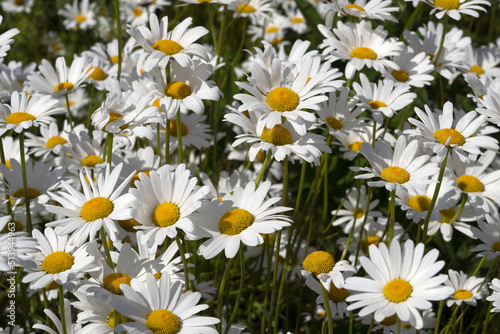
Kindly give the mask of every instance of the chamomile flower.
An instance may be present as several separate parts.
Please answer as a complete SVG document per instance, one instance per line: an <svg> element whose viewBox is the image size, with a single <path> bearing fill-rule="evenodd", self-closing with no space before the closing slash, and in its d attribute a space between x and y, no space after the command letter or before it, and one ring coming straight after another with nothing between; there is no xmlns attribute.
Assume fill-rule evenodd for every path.
<svg viewBox="0 0 500 334"><path fill-rule="evenodd" d="M58 107L58 101L52 98L48 95L38 96L29 96L24 93L12 92L10 105L4 104L0 104L0 135L3 135L6 131L13 130L18 133L26 129L33 127L37 127L41 125L48 125L56 120L50 116L56 114L63 113L64 109Z"/></svg>
<svg viewBox="0 0 500 334"><path fill-rule="evenodd" d="M103 334L108 334L112 333L115 326L114 321L114 314L115 312L112 306L108 303L102 303L91 293L87 291L89 285L84 285L79 288L74 290L73 293L78 300L72 303L75 308L80 311L77 316L77 323L83 327L76 334L82 334L86 332L93 332ZM119 319L122 317L119 314Z"/></svg>
<svg viewBox="0 0 500 334"><path fill-rule="evenodd" d="M97 182L94 181L90 172L86 167L85 172L86 176L82 171L79 175L83 193L79 191L65 181L60 182L65 191L59 191L57 194L53 193L49 193L50 197L62 206L46 205L46 209L50 212L58 214L66 217L52 222L46 225L52 227L57 227L56 230L59 234L64 236L70 234L69 243L73 245L82 245L87 239L94 240L97 232L103 227L113 242L118 241L116 237L118 232L116 224L116 220L124 220L132 218L130 214L130 208L133 197L128 194L121 195L122 191L128 186L133 174L130 174L122 183L117 186L118 178L122 169L122 165L116 166L112 172L108 163L105 170L97 176Z"/></svg>
<svg viewBox="0 0 500 334"><path fill-rule="evenodd" d="M126 331L130 333L153 333L158 332L183 334L196 333L216 334L218 333L213 325L219 323L219 318L195 316L196 313L208 308L208 305L197 305L201 297L201 293L189 291L182 293L182 286L180 282L171 283L169 275L163 275L157 280L152 274L148 274L145 283L132 278L130 286L122 284L120 287L126 300L112 300L112 306L125 317L130 318L133 322L126 322L114 327L118 331Z"/></svg>
<svg viewBox="0 0 500 334"><path fill-rule="evenodd" d="M401 54L394 56L392 60L399 66L399 70L386 71L384 74L385 77L414 87L424 87L424 85L430 85L434 78L431 74L434 69L434 66L431 62L430 58L423 52L417 54L408 49L404 50Z"/></svg>
<svg viewBox="0 0 500 334"><path fill-rule="evenodd" d="M25 142L26 147L30 148L30 154L32 154L36 157L42 157L43 160L48 160L49 155L56 156L61 152L62 146L68 142L68 133L70 130L70 126L68 122L64 122L64 131L59 131L56 122L52 122L47 126L40 126L40 133L38 136L29 132L25 133L27 138Z"/></svg>
<svg viewBox="0 0 500 334"><path fill-rule="evenodd" d="M337 131L335 134L336 141L332 143L339 146L340 151L344 153L343 158L352 161L357 155L361 153L362 143L372 143L374 138L376 140L384 133L382 125L374 121L368 122L363 122L361 121L357 127L347 131ZM392 134L386 133L383 139L392 143L396 141Z"/></svg>
<svg viewBox="0 0 500 334"><path fill-rule="evenodd" d="M96 3L92 3L88 0L73 0L73 4L65 4L64 8L58 12L64 19L63 23L66 29L78 29L85 30L93 28L96 24L95 15L94 11L97 4Z"/></svg>
<svg viewBox="0 0 500 334"><path fill-rule="evenodd" d="M480 94L481 103L481 107L477 108L477 112L483 115L487 116L487 120L499 126L500 124L500 94L493 87L487 88L487 94Z"/></svg>
<svg viewBox="0 0 500 334"><path fill-rule="evenodd" d="M467 153L472 154L482 154L481 149L497 151L499 147L497 140L489 136L475 135L479 128L484 124L486 117L481 115L479 117L475 111L469 112L457 122L454 121L454 109L451 101L444 104L442 114L438 116L439 121L437 121L434 114L429 107L425 104L425 114L420 108L415 108L415 111L419 117L420 121L410 118L409 122L417 127L417 129L404 131L406 133L424 137L424 146L432 148L433 152L437 154L442 160L450 147L464 162L468 159Z"/></svg>
<svg viewBox="0 0 500 334"><path fill-rule="evenodd" d="M11 272L15 270L14 266L23 266L27 265L32 266L32 260L34 256L40 252L38 243L36 239L31 237L28 237L26 232L17 231L17 222L9 215L0 217L0 272ZM12 240L13 235L15 238L15 251L12 255ZM12 262L14 259L14 265Z"/></svg>
<svg viewBox="0 0 500 334"><path fill-rule="evenodd" d="M34 2L34 0L5 0L7 1L3 1L1 5L3 10L6 12L13 13L22 13L20 12L30 13Z"/></svg>
<svg viewBox="0 0 500 334"><path fill-rule="evenodd" d="M377 247L373 245L369 246L370 258L361 257L360 262L370 277L350 277L346 279L345 288L350 291L358 292L347 297L347 302L354 302L348 306L348 310L363 308L358 312L361 317L374 313L375 320L379 322L396 313L398 318L404 322L410 322L417 330L424 326L423 320L419 310L432 308L430 301L446 299L454 290L441 284L447 280L447 275L435 275L441 270L445 263L444 261L436 261L439 253L435 248L424 255L424 244L420 243L416 247L411 240L406 241L402 250L399 241L393 239L389 250L384 243L380 243Z"/></svg>
<svg viewBox="0 0 500 334"><path fill-rule="evenodd" d="M189 114L181 114L181 127L182 143L183 147L194 147L201 150L204 147L210 147L210 141L214 138L210 133L210 126L203 122L207 119L205 115L201 115L194 113ZM170 147L171 152L178 147L177 120L171 120L169 125ZM165 142L166 131L164 127L160 133L163 142Z"/></svg>
<svg viewBox="0 0 500 334"><path fill-rule="evenodd" d="M362 145L361 153L366 157L372 166L372 168L366 167L357 168L352 170L368 172L366 174L358 175L355 178L367 179L375 177L383 179L382 180L368 182L368 186L377 187L385 186L387 190L392 190L404 187L409 190L415 190L422 185L435 183L435 181L428 179L440 171L435 162L426 163L431 157L427 155L419 155L418 141L414 140L407 144L407 138L401 135L397 140L393 151L385 141L377 141L376 150L368 144L364 143Z"/></svg>
<svg viewBox="0 0 500 334"><path fill-rule="evenodd" d="M55 64L55 68L45 59L42 60L42 65L39 66L40 73L34 73L28 77L30 87L36 92L60 96L75 90L83 84L87 77L91 75L92 71L89 71L91 65L86 63L85 57L75 57L69 69L67 68L65 57L57 57Z"/></svg>
<svg viewBox="0 0 500 334"><path fill-rule="evenodd" d="M349 311L347 311L347 304L345 301L348 296L349 296L349 292L344 288L340 288L336 287L334 283L330 283L330 288L328 291L328 302L330 306L332 317L339 316L335 319L349 317ZM306 285L318 295L316 299L316 304L318 305L322 304L324 305L326 301L324 299L322 293L322 287L320 283L315 279L311 276L306 277Z"/></svg>
<svg viewBox="0 0 500 334"><path fill-rule="evenodd" d="M326 290L329 291L332 289L340 289L344 287L345 282L345 278L351 275L357 271L348 261L344 260L336 262L330 253L323 251L314 251L308 255L304 260L302 266L301 275L307 277L313 275L317 278Z"/></svg>
<svg viewBox="0 0 500 334"><path fill-rule="evenodd" d="M358 117L362 112L363 110L357 106L356 100L349 97L349 89L342 87L337 89L340 93L338 96L333 92L329 94L329 99L321 104L317 112L321 120L325 122L328 128L330 134L334 135L340 131L347 133L351 130L359 128L361 121Z"/></svg>
<svg viewBox="0 0 500 334"><path fill-rule="evenodd" d="M298 10L288 12L287 15L289 22L289 28L296 32L297 34L301 35L307 32L309 28L306 22L306 20L302 13L297 9Z"/></svg>
<svg viewBox="0 0 500 334"><path fill-rule="evenodd" d="M15 29L10 29L0 35L0 63L4 62L3 61L3 59L7 54L7 50L8 52L11 48L10 44L11 45L14 41L12 38L20 32L18 29L14 28ZM0 15L0 25L2 22L3 18L4 17Z"/></svg>
<svg viewBox="0 0 500 334"><path fill-rule="evenodd" d="M474 236L478 238L482 243L471 250L474 252L479 252L476 256L487 256L488 259L499 257L500 255L500 220L495 217L495 218L488 214L485 214L486 222L481 220L477 221L479 228L471 227Z"/></svg>
<svg viewBox="0 0 500 334"><path fill-rule="evenodd" d="M394 38L387 38L388 33L379 25L374 31L370 22L366 21L362 21L356 24L350 23L345 24L339 21L336 29L331 30L322 25L317 26L325 38L319 48L324 48L323 54L330 54L336 59L347 60L345 74L348 79L353 78L355 71L359 71L364 67L372 68L381 73L388 69L391 70L399 70L398 65L385 57L397 56L403 48L403 43L398 41Z"/></svg>
<svg viewBox="0 0 500 334"><path fill-rule="evenodd" d="M51 227L46 227L43 233L37 230L33 230L33 237L37 240L40 247L40 252L34 254L33 260L37 267L27 269L30 273L23 278L23 283L30 283L30 288L35 289L41 289L54 281L59 284L65 284L70 277L75 276L80 273L96 270L97 268L93 262L94 258L87 253L87 246L76 247L69 244L67 236L58 235Z"/></svg>
<svg viewBox="0 0 500 334"><path fill-rule="evenodd" d="M64 165L68 166L68 170L80 170L85 167L92 168L98 170L104 165L104 148L101 144L101 140L95 140L91 141L86 128L79 131L75 128L74 130L68 133L68 141L69 145L63 147L62 149L65 154L64 159Z"/></svg>
<svg viewBox="0 0 500 334"><path fill-rule="evenodd" d="M485 0L422 0L434 8L431 10L430 14L433 15L434 14L438 19L442 19L445 14L455 20L459 21L461 17L460 13L478 18L479 16L478 10L485 12L488 11L481 6L491 6L490 2Z"/></svg>
<svg viewBox="0 0 500 334"><path fill-rule="evenodd" d="M126 20L131 26L135 27L147 24L148 20L148 11L146 7L141 6L136 3L132 2L132 3L128 2L124 7L124 14L126 14Z"/></svg>
<svg viewBox="0 0 500 334"><path fill-rule="evenodd" d="M471 207L466 205L459 217L454 221L452 221L457 212L460 211L459 198L457 198L451 202L452 204L445 208L438 211L441 215L441 219L437 220L430 220L428 226L427 235L432 236L439 232L441 233L444 241L449 242L452 240L453 234L453 230L455 229L471 238L475 238L471 230L471 226L470 221L477 221L477 215Z"/></svg>
<svg viewBox="0 0 500 334"><path fill-rule="evenodd" d="M191 56L197 56L203 59L208 59L208 54L204 47L194 42L208 33L207 29L200 26L188 29L192 22L192 18L187 18L177 25L172 31L168 32L168 16L163 17L160 22L155 14L151 14L149 20L151 30L145 27L130 27L127 31L145 51L139 57L136 65L139 72L142 67L146 71L151 71L156 65L164 70L172 57L180 66L185 67L192 63Z"/></svg>
<svg viewBox="0 0 500 334"><path fill-rule="evenodd" d="M484 46L477 48L473 48L471 43L465 47L465 51L467 56L468 62L471 68L468 72L474 74L478 76L487 76L496 77L500 76L500 70L498 66L500 62L500 54Z"/></svg>
<svg viewBox="0 0 500 334"><path fill-rule="evenodd" d="M491 295L487 297L486 296L486 300L493 302L493 306L494 306L491 310L491 312L500 312L500 279L496 278L490 283L490 287L493 291Z"/></svg>
<svg viewBox="0 0 500 334"><path fill-rule="evenodd" d="M140 241L142 243L147 243L149 247L161 245L164 241L166 237L173 238L177 236L178 228L189 234L195 233L195 227L192 221L192 214L202 205L201 200L209 191L209 187L203 187L196 189L197 179L191 175L185 164L181 164L176 167L174 172L170 172L170 165L165 165L156 171L151 171L148 176L143 173L139 174L139 182L135 182L136 189L129 189L130 194L134 196L135 200L132 205L132 217L140 224L136 228L145 231Z"/></svg>
<svg viewBox="0 0 500 334"><path fill-rule="evenodd" d="M208 259L215 257L224 250L227 258L234 258L238 252L241 243L252 247L262 244L264 240L261 234L272 233L290 225L291 219L281 213L291 210L291 208L273 205L280 201L279 197L270 198L266 200L271 184L268 180L260 184L257 188L254 182L249 182L244 188L236 187L232 195L226 194L222 201L215 199L200 209L200 214L196 218L196 224L207 232L212 237L198 247L198 253Z"/></svg>
<svg viewBox="0 0 500 334"><path fill-rule="evenodd" d="M326 4L327 8L332 9L336 11L339 10L339 14L342 16L349 16L364 19L376 19L384 21L386 20L394 22L397 22L397 19L393 17L391 13L398 12L400 8L396 7L389 7L393 2L386 0L373 0L369 1L365 0L355 0L352 4L347 0L342 0L337 4L338 9L334 6L330 4Z"/></svg>
<svg viewBox="0 0 500 334"><path fill-rule="evenodd" d="M64 301L64 307L65 327L63 330L63 324L61 320L52 311L48 309L44 309L44 313L51 319L56 329L55 330L48 326L43 324L37 324L33 325L33 329L39 329L44 331L50 334L58 334L62 333L71 334L75 334L82 327L78 324L73 324L72 318L71 305L69 300L65 298Z"/></svg>
<svg viewBox="0 0 500 334"><path fill-rule="evenodd" d="M473 276L469 277L464 273L462 271L458 272L450 269L448 273L449 278L444 284L454 289L453 295L448 299L446 303L448 307L450 307L455 304L460 305L464 302L469 305L475 306L477 305L477 301L482 299L486 289L486 287L480 288L483 284L485 278L477 277Z"/></svg>
<svg viewBox="0 0 500 334"><path fill-rule="evenodd" d="M269 18L273 11L272 3L268 0L237 0L229 3L228 9L234 12L234 17L242 17L244 18L249 17L254 25L255 24Z"/></svg>

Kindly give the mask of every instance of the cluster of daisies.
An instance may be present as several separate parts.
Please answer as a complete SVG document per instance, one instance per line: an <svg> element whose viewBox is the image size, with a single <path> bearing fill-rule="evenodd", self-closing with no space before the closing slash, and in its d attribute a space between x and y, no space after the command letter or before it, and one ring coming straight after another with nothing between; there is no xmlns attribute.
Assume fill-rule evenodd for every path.
<svg viewBox="0 0 500 334"><path fill-rule="evenodd" d="M95 333L245 333L250 332L317 333L322 322L322 332L332 334L334 327L400 333L434 331L459 332L495 330L500 304L499 260L500 254L500 165L498 136L500 123L500 40L479 47L457 23L465 15L474 20L492 4L484 0L415 0L401 7L410 18L398 39L394 32L401 9L389 0L322 1L214 0L117 0L110 4L89 0L72 0L57 12L66 30L93 32L100 40L79 54L67 55L62 38L55 31L42 38L50 58L28 64L17 61L11 47L20 31L12 28L0 34L0 272L0 282L6 291L8 274L17 276L17 324L2 324L1 332ZM1 2L6 15L30 15L37 3L14 0ZM183 14L206 11L207 27ZM241 49L230 50L235 41Z"/></svg>

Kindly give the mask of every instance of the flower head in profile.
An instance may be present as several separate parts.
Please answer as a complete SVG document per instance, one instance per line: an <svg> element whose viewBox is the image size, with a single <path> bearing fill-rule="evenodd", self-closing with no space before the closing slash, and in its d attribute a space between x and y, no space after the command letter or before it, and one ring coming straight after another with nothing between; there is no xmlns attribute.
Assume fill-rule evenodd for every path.
<svg viewBox="0 0 500 334"><path fill-rule="evenodd" d="M11 45L14 41L12 38L20 32L18 29L14 28L15 29L10 29L0 35L0 63L4 62L3 61L3 59L7 54L7 50L8 52L11 48L10 44ZM0 25L2 22L3 18L4 17L0 15Z"/></svg>
<svg viewBox="0 0 500 334"><path fill-rule="evenodd" d="M490 283L490 287L493 291L491 295L486 298L486 300L493 302L493 306L494 306L491 310L491 312L500 312L500 279L496 278Z"/></svg>
<svg viewBox="0 0 500 334"><path fill-rule="evenodd" d="M336 262L334 258L330 253L323 251L314 251L305 258L302 265L303 269L301 272L302 275L307 277L311 275L315 276L328 292L332 289L340 289L344 287L345 281L345 277L351 275L357 271L348 261L344 260Z"/></svg>
<svg viewBox="0 0 500 334"><path fill-rule="evenodd" d="M488 12L483 6L491 6L490 2L486 0L422 0L433 8L430 13L431 15L435 14L438 19L442 19L446 14L453 19L459 21L461 18L461 14L472 16L478 18L479 16L478 11Z"/></svg>
<svg viewBox="0 0 500 334"><path fill-rule="evenodd" d="M471 227L474 237L477 237L482 243L471 250L474 252L478 252L477 256L486 256L491 259L500 256L500 220L491 216L492 215L486 214L486 222L479 220L478 223L479 228Z"/></svg>
<svg viewBox="0 0 500 334"><path fill-rule="evenodd" d="M452 296L447 301L447 306L450 307L455 304L460 305L464 302L465 303L472 306L477 306L477 301L483 299L483 295L485 294L486 286L483 286L484 278L478 277L473 276L469 277L464 273L462 271L458 272L450 269L448 272L449 278L444 284L454 289Z"/></svg>

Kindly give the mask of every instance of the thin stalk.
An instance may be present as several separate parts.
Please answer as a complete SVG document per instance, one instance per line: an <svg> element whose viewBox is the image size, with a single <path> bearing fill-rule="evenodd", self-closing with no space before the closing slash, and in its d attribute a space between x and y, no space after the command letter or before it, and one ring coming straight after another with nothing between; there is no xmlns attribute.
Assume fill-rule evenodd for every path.
<svg viewBox="0 0 500 334"><path fill-rule="evenodd" d="M357 264L358 259L361 246L362 245L364 228L367 221L370 205L371 194L372 188L368 186L367 195L367 201L364 213L364 218L361 226L360 233L360 238L357 247L354 265L356 266Z"/></svg>
<svg viewBox="0 0 500 334"><path fill-rule="evenodd" d="M120 10L119 0L114 0L117 29L118 50L118 65L117 80L120 81L122 69L122 31L121 27Z"/></svg>
<svg viewBox="0 0 500 334"><path fill-rule="evenodd" d="M487 257L488 256L483 256L480 262L477 266L472 276L476 276L483 264Z"/></svg>
<svg viewBox="0 0 500 334"><path fill-rule="evenodd" d="M271 245L271 241L269 237L269 234L265 234L264 240L265 242L266 265L266 274L265 291L264 298L263 309L266 309L269 299L269 293L271 278L272 250L271 252L272 247L274 244L274 240L272 244ZM265 323L267 318L268 317L264 316L262 317L261 332L263 334L265 331Z"/></svg>
<svg viewBox="0 0 500 334"><path fill-rule="evenodd" d="M112 133L108 133L107 136L108 143L107 150L107 155L106 160L109 164L111 167L112 162L112 158L113 140L113 135Z"/></svg>
<svg viewBox="0 0 500 334"><path fill-rule="evenodd" d="M359 185L358 192L358 193L356 201L354 218L352 227L349 234L347 241L341 256L340 261L344 260L347 254L348 247L352 241L356 225L357 219L356 213L358 209L361 193L360 189L362 188Z"/></svg>
<svg viewBox="0 0 500 334"><path fill-rule="evenodd" d="M68 94L67 92L65 95L67 111L68 111L68 118L70 125L72 131L74 127L74 125L73 120L70 108L70 104Z"/></svg>
<svg viewBox="0 0 500 334"><path fill-rule="evenodd" d="M326 312L328 321L328 332L329 334L333 334L333 320L331 312L331 308L329 302L330 298L329 300L328 292L325 287L321 284L322 293Z"/></svg>
<svg viewBox="0 0 500 334"><path fill-rule="evenodd" d="M434 333L434 334L438 334L439 332L439 327L442 313L444 304L444 300L441 300L439 306L438 311L435 328Z"/></svg>
<svg viewBox="0 0 500 334"><path fill-rule="evenodd" d="M218 295L217 304L217 311L218 317L221 321L218 325L217 324L219 333L222 333L222 315L223 299L225 288L226 283L230 273L230 270L234 262L234 257L229 259L228 263L223 275Z"/></svg>
<svg viewBox="0 0 500 334"><path fill-rule="evenodd" d="M245 261L243 245L241 243L240 246L240 251L239 249L240 257L240 282L239 289L237 295L235 304L231 316L228 321L225 329L224 334L227 334L235 318L240 304L242 293L244 289L245 273L245 265L244 263Z"/></svg>
<svg viewBox="0 0 500 334"><path fill-rule="evenodd" d="M389 207L390 215L390 220L389 233L388 242L389 248L393 238L395 219L395 205L396 189L395 189L391 191L390 198L390 203Z"/></svg>
<svg viewBox="0 0 500 334"><path fill-rule="evenodd" d="M183 246L178 235L178 233L175 237L175 240L177 244L181 257L183 266L185 281L185 289L186 291L189 290L189 274L188 270L187 261L184 250Z"/></svg>
<svg viewBox="0 0 500 334"><path fill-rule="evenodd" d="M401 34L399 38L401 40L403 40L404 32L405 30L409 30L409 28L413 26L413 23L415 20L417 13L420 11L424 4L424 2L420 2L418 6L415 9L412 14L407 21Z"/></svg>
<svg viewBox="0 0 500 334"><path fill-rule="evenodd" d="M166 134L165 151L165 164L170 164L170 152L169 148L170 144L170 126L171 122L170 119L167 119L166 127L165 130Z"/></svg>
<svg viewBox="0 0 500 334"><path fill-rule="evenodd" d="M493 305L493 301L492 300L489 304L486 315L483 327L482 334L486 334L490 319L491 319L491 310Z"/></svg>
<svg viewBox="0 0 500 334"><path fill-rule="evenodd" d="M464 208L467 201L468 197L467 193L463 193L462 198L462 200L460 206L458 210L452 218L449 223L451 225L459 218Z"/></svg>
<svg viewBox="0 0 500 334"><path fill-rule="evenodd" d="M492 7L490 19L490 22L488 32L488 40L487 38L488 43L491 43L492 41L493 32L495 25L496 27L495 19L497 7L498 6L497 2L493 2Z"/></svg>
<svg viewBox="0 0 500 334"><path fill-rule="evenodd" d="M0 162L4 165L6 165L5 154L4 155L3 143L3 139L4 138L0 137ZM8 215L12 215L12 210L10 198L8 194L5 194L5 201ZM4 179L4 185L5 183L5 177Z"/></svg>
<svg viewBox="0 0 500 334"><path fill-rule="evenodd" d="M156 137L157 143L156 141L157 149L157 153L159 157L159 162L160 166L162 165L161 160L161 153L160 136L160 126L161 125L157 124L156 131Z"/></svg>
<svg viewBox="0 0 500 334"><path fill-rule="evenodd" d="M114 269L115 267L114 262L113 262L111 257L110 250L105 232L104 227L101 227L100 232L101 239L102 241L106 256L107 262L111 269Z"/></svg>
<svg viewBox="0 0 500 334"><path fill-rule="evenodd" d="M278 259L280 247L282 230L279 230L276 235L276 243L274 267L272 286L271 293L271 299L269 312L269 316L268 333L271 333L271 327L273 323L272 321L275 304L276 291L280 289L277 287L278 265L279 262ZM275 329L278 327L278 323L274 323ZM282 270L282 274L284 274L284 270Z"/></svg>
<svg viewBox="0 0 500 334"><path fill-rule="evenodd" d="M434 59L434 63L437 68L439 64L439 58L443 50L443 47L447 29L448 23L448 15L445 15L443 21L443 30L439 47Z"/></svg>
<svg viewBox="0 0 500 334"><path fill-rule="evenodd" d="M303 160L302 163L301 174L299 183L299 187L296 201L294 211L292 216L292 220L295 220L297 212L298 212L302 196L303 189L305 176L307 166L305 160Z"/></svg>
<svg viewBox="0 0 500 334"><path fill-rule="evenodd" d="M177 112L176 118L177 134L178 144L179 164L183 163L183 156L182 137L182 128L180 109Z"/></svg>
<svg viewBox="0 0 500 334"><path fill-rule="evenodd" d="M374 318L373 316L371 322L367 331L367 334L370 334L371 333L374 326Z"/></svg>
<svg viewBox="0 0 500 334"><path fill-rule="evenodd" d="M400 316L397 316L396 329L396 334L400 334L401 332L401 321L399 317Z"/></svg>
<svg viewBox="0 0 500 334"><path fill-rule="evenodd" d="M62 285L58 285L58 290L60 307L61 311L61 316L62 330L63 334L67 334L66 325L65 309L64 296L64 292L63 287Z"/></svg>
<svg viewBox="0 0 500 334"><path fill-rule="evenodd" d="M91 135L91 131L90 127L91 123L91 118L93 106L93 102L95 89L95 87L92 83L90 90L90 99L87 117L86 123L86 127L88 131L89 135L89 137L93 137Z"/></svg>
<svg viewBox="0 0 500 334"><path fill-rule="evenodd" d="M213 42L213 46L218 45L217 42L217 36L214 21L213 9L211 4L206 4L209 18L209 25L212 36Z"/></svg>
<svg viewBox="0 0 500 334"><path fill-rule="evenodd" d="M257 176L255 183L256 188L257 188L261 181L270 161L272 156L272 152L270 149L267 153L266 157L260 170L258 175Z"/></svg>
<svg viewBox="0 0 500 334"><path fill-rule="evenodd" d="M30 206L30 201L28 191L28 183L27 178L26 165L24 147L24 129L20 134L19 138L20 150L21 163L23 183L24 193L24 202L26 210L26 227L28 235L32 237L32 224Z"/></svg>

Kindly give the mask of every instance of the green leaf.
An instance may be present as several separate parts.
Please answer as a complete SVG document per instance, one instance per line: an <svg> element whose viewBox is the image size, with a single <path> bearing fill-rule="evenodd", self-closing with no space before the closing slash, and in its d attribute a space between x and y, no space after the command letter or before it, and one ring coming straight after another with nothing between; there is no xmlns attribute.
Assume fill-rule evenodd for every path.
<svg viewBox="0 0 500 334"><path fill-rule="evenodd" d="M295 1L301 12L304 16L309 26L313 27L316 33L322 36L317 27L319 23L320 24L323 24L323 21L316 9L313 5L306 0L295 0Z"/></svg>

